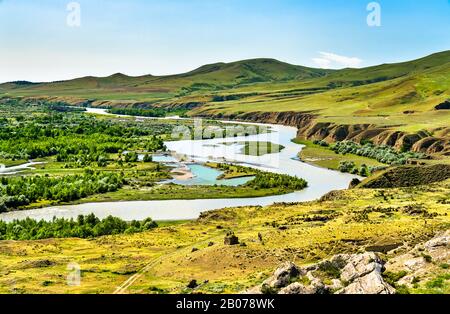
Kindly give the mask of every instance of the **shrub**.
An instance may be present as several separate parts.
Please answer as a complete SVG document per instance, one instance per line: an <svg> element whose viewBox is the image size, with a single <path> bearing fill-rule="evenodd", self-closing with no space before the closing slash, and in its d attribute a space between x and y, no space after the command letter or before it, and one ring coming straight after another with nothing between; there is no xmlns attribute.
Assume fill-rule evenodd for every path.
<svg viewBox="0 0 450 314"><path fill-rule="evenodd" d="M392 147L383 145L381 146L375 146L370 142L366 142L362 144L358 144L351 141L341 141L343 142L338 142L332 146L332 150L337 153L344 155L348 153L354 154L360 156L371 158L383 163L393 165L405 165L408 159L421 159L425 157L425 155L421 153L417 153L409 151L402 151L398 152Z"/></svg>
<svg viewBox="0 0 450 314"><path fill-rule="evenodd" d="M65 238L69 237L88 238L107 235L111 235L124 233L129 234L150 230L159 226L150 217L141 222L135 221L129 223L124 221L119 218L110 216L102 220L98 219L95 215L91 214L86 216L81 215L74 219L55 218L51 221L38 221L29 218L22 220L15 220L8 223L0 221L0 240L33 240L49 238Z"/></svg>
<svg viewBox="0 0 450 314"><path fill-rule="evenodd" d="M350 173L356 166L354 162L352 161L341 161L338 168L339 170L340 171L346 173Z"/></svg>
<svg viewBox="0 0 450 314"><path fill-rule="evenodd" d="M432 258L431 256L426 254L422 254L422 256L427 263L431 263L432 262Z"/></svg>
<svg viewBox="0 0 450 314"><path fill-rule="evenodd" d="M407 275L407 272L402 270L402 271L396 273L387 271L383 273L383 276L386 282L395 287L397 286L397 283L399 280Z"/></svg>

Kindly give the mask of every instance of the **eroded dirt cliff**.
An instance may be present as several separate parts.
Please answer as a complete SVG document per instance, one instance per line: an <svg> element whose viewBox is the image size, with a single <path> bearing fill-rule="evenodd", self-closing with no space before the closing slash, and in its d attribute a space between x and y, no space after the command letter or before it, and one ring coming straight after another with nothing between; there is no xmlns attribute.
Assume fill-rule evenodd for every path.
<svg viewBox="0 0 450 314"><path fill-rule="evenodd" d="M431 131L433 132L420 131L416 133L409 133L396 130L395 126L389 127L382 127L372 124L355 124L349 125L318 121L316 115L312 112L249 112L251 113L233 114L218 114L200 113L198 116L210 118L215 118L257 122L279 124L298 127L298 132L297 137L301 139L314 140L323 140L331 143L332 142L348 140L359 142L363 140L369 140L378 145L385 145L392 146L399 150L404 149L434 155L450 156L450 142L448 135L450 132L450 128L441 128Z"/></svg>

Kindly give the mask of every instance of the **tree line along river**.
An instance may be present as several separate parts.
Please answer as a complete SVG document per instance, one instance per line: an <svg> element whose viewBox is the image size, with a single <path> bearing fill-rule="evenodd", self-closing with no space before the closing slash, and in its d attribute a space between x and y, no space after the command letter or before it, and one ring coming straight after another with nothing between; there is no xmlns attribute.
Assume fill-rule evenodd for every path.
<svg viewBox="0 0 450 314"><path fill-rule="evenodd" d="M296 157L303 147L290 141L296 137L297 128L277 125L250 123L240 123L245 126L262 126L268 128L270 132L243 137L219 138L204 140L186 140L165 142L168 150L179 155L187 155L192 162L203 162L210 161L221 162L225 161L266 171L300 177L308 181L308 187L304 190L282 195L252 198L214 199L185 200L137 201L108 202L58 206L28 210L8 212L0 214L0 220L9 221L28 218L50 220L54 217L61 218L75 218L79 215L95 214L98 218L104 218L110 215L129 221L134 220L142 220L150 216L153 220L186 220L198 218L202 212L227 207L250 206L264 206L279 202L297 202L314 200L333 190L346 189L352 179L356 176L313 166L299 161ZM256 156L241 154L241 146L232 144L239 142L269 142L285 146L281 152ZM108 114L105 109L88 108L86 113ZM231 122L223 120L225 124ZM143 119L147 117L139 117Z"/></svg>

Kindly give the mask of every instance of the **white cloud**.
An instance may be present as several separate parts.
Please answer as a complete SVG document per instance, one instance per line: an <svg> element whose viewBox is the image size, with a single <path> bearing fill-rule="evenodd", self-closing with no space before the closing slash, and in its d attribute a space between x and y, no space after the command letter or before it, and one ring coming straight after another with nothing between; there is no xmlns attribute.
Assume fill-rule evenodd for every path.
<svg viewBox="0 0 450 314"><path fill-rule="evenodd" d="M322 58L314 58L312 59L319 67L324 68L330 67L329 66L331 62L330 60Z"/></svg>
<svg viewBox="0 0 450 314"><path fill-rule="evenodd" d="M361 66L362 60L356 57L351 57L343 56L328 52L319 52L320 56L312 59L314 63L316 63L319 67L324 68L335 68L350 67L355 68Z"/></svg>

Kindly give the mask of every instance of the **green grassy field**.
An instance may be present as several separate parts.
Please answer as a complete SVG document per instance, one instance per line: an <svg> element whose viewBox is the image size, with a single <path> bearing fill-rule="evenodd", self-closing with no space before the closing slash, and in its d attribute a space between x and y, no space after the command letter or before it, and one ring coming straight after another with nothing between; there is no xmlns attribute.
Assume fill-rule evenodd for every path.
<svg viewBox="0 0 450 314"><path fill-rule="evenodd" d="M222 164L217 163L209 162L205 164L205 165L209 167L223 171L223 174L219 176L219 179L230 179L246 177L253 176L255 175L255 171L250 168L246 167L241 167L233 165L227 165L227 169L225 170L221 169Z"/></svg>
<svg viewBox="0 0 450 314"><path fill-rule="evenodd" d="M250 187L238 187L216 186L191 186L169 185L161 185L150 188L123 188L116 192L112 192L93 196L85 198L76 203L79 203L124 201L130 201L137 200L141 201L154 200L174 200L179 199L183 200L198 199L211 199L234 198L243 198L262 197L272 195L286 194L293 191L288 189L280 188L257 189Z"/></svg>

